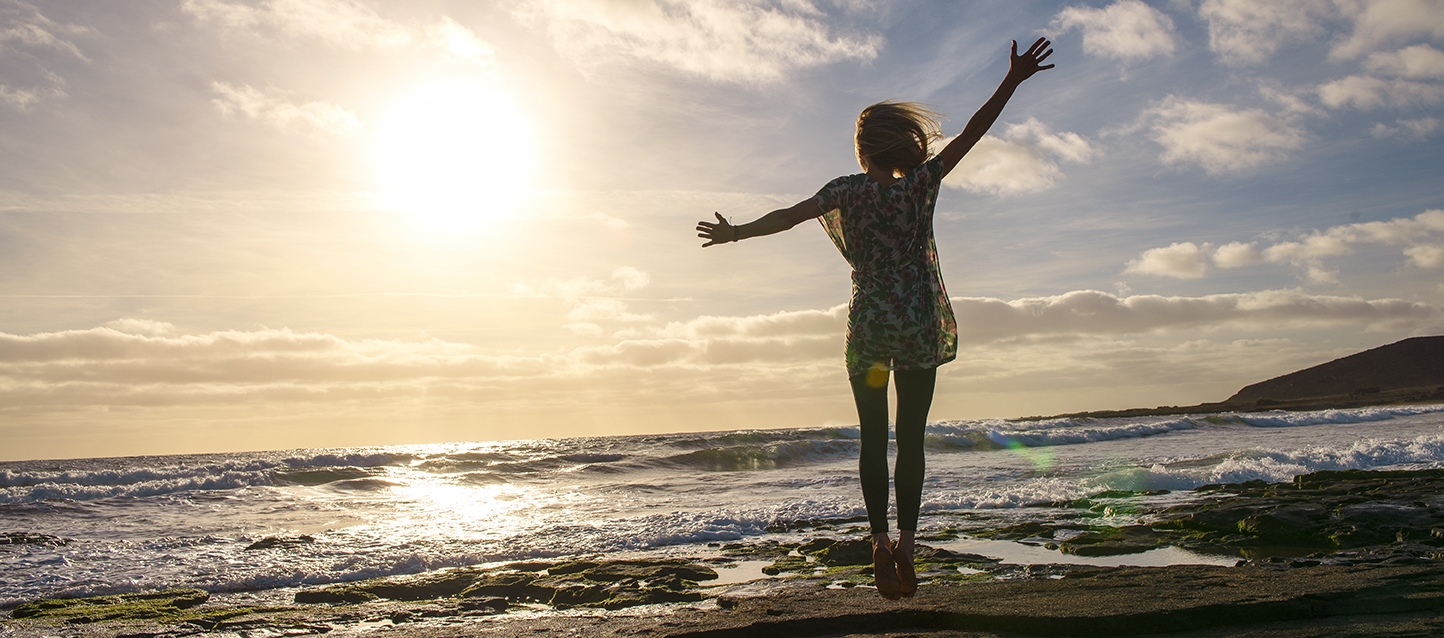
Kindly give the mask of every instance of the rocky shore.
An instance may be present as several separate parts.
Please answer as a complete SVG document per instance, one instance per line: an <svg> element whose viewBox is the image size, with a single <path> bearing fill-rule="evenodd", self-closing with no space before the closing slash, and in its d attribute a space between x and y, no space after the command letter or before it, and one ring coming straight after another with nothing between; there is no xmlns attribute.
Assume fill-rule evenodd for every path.
<svg viewBox="0 0 1444 638"><path fill-rule="evenodd" d="M1181 505L1129 512L1130 525L1113 527L1090 524L1103 512L1142 494L1110 492L1073 502L1046 504L1076 510L1075 519L968 532L972 536L1035 544L1078 556L1128 555L1168 546L1239 558L1239 566L1099 567L1004 564L995 559L923 545L916 554L923 587L913 600L883 601L867 585L871 580L866 532L856 525L815 525L816 537L799 543L753 542L716 546L714 555L687 560L578 558L462 568L297 589L289 600L266 605L225 603L199 589L26 602L7 611L0 636L259 636L368 633L416 636L499 635L571 630L589 635L722 636L954 635L1278 635L1428 635L1444 629L1444 470L1316 472L1279 485L1255 482L1199 488L1205 497ZM762 564L766 580L718 585L719 574L738 564ZM279 552L306 539L268 541L260 549ZM11 542L63 542L19 533L6 535ZM934 543L953 534L945 530L930 536Z"/></svg>

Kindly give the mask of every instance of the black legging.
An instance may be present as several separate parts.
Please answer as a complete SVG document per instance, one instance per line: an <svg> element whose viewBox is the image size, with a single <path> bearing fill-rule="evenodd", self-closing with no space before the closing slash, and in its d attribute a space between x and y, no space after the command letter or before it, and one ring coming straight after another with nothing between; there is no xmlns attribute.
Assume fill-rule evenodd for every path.
<svg viewBox="0 0 1444 638"><path fill-rule="evenodd" d="M934 391L936 368L924 370L899 370L894 373L898 402L896 433L897 454L894 475L898 514L898 529L916 531L925 467L923 439L926 421ZM887 533L888 489L887 447L888 435L888 409L886 375L874 372L874 381L882 380L879 388L868 383L868 374L855 375L850 380L859 416L861 445L859 473L871 530L874 534Z"/></svg>

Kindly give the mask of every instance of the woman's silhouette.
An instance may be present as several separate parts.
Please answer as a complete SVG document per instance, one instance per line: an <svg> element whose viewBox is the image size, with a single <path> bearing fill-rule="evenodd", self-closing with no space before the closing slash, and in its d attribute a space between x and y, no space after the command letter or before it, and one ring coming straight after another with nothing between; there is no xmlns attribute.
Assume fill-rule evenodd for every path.
<svg viewBox="0 0 1444 638"><path fill-rule="evenodd" d="M1054 66L1041 64L1052 52L1046 39L1040 38L1021 56L1012 42L1009 71L991 98L976 112L959 135L929 160L928 144L941 137L935 113L915 103L885 101L865 108L857 119L856 154L863 173L832 179L814 197L736 227L716 213L716 222L701 221L696 225L705 247L780 232L817 217L853 270L845 360L859 416L861 436L860 479L873 538L875 581L879 593L888 599L912 595L918 587L913 563L914 541L924 475L923 437L938 366L956 358L957 328L939 268L931 221L941 181L988 131L1018 86L1034 74ZM895 483L900 537L895 546L888 534L887 383L890 372L894 372L897 397Z"/></svg>

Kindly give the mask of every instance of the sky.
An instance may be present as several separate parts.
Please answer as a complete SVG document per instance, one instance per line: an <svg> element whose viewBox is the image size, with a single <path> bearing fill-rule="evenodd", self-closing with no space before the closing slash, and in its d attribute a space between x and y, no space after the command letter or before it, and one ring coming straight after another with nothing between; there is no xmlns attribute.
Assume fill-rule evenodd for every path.
<svg viewBox="0 0 1444 638"><path fill-rule="evenodd" d="M700 248L694 223L717 212L739 223L808 198L833 177L858 172L851 139L857 112L882 99L920 100L946 115L943 132L954 136L1005 75L1009 40L1053 39L1055 67L1025 82L989 133L943 184L935 226L942 269L961 328L958 359L940 369L932 420L1002 418L1223 400L1245 385L1412 336L1444 333L1444 0L1173 0L952 2L941 0L515 0L504 2L333 0L0 1L0 459L58 458L856 424L842 359L850 271L817 223L742 243Z"/></svg>

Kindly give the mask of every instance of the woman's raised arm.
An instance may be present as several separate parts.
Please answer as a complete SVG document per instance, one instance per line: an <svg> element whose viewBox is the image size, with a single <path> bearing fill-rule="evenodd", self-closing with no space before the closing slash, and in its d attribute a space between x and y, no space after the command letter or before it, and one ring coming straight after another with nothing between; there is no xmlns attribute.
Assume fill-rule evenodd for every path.
<svg viewBox="0 0 1444 638"><path fill-rule="evenodd" d="M972 117L959 135L950 142L939 154L943 161L943 175L948 174L982 137L996 120L1017 87L1025 80L1040 71L1053 68L1054 64L1042 65L1043 61L1052 54L1051 42L1040 37L1023 55L1017 53L1017 41L1012 42L1009 71L996 91Z"/></svg>
<svg viewBox="0 0 1444 638"><path fill-rule="evenodd" d="M699 237L708 240L702 247L743 240L747 238L773 234L790 229L803 221L821 216L823 212L815 199L810 198L787 208L773 211L750 223L733 226L718 213L714 213L718 221L715 223L707 221L699 221L696 228Z"/></svg>

